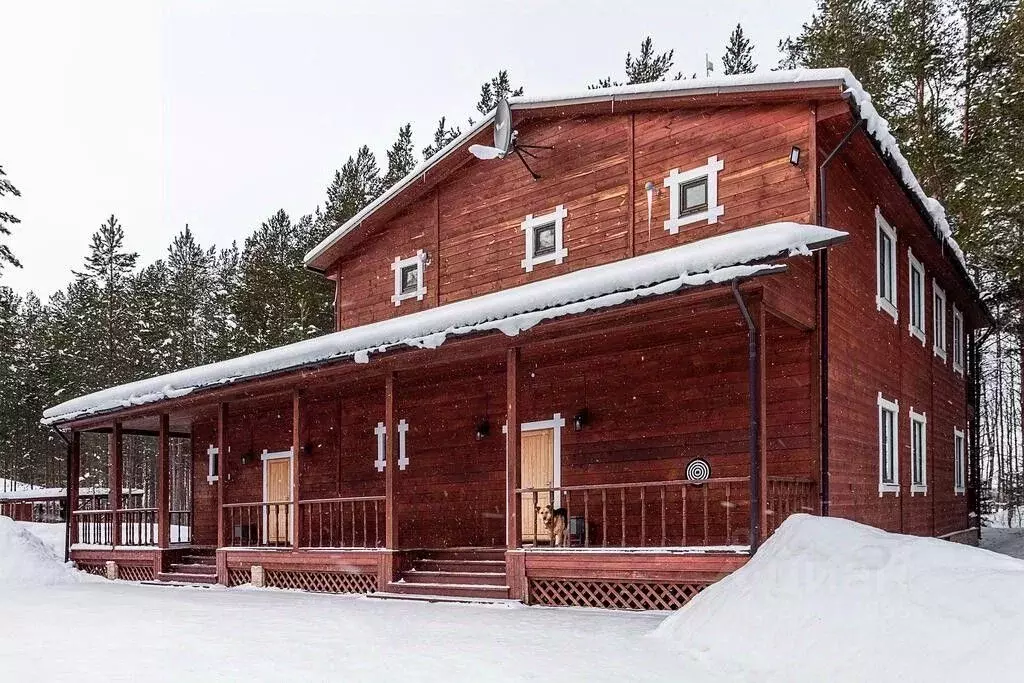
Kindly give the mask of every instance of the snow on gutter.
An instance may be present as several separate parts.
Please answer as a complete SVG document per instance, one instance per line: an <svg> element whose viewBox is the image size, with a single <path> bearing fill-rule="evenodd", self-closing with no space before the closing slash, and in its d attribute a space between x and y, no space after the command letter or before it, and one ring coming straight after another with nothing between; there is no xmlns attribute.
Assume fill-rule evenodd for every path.
<svg viewBox="0 0 1024 683"><path fill-rule="evenodd" d="M509 99L511 109L516 110L581 105L597 102L708 95L742 92L771 91L799 88L841 86L865 122L867 131L898 169L900 181L919 201L928 214L937 237L947 246L964 268L964 274L971 279L962 250L954 238L944 208L940 202L926 194L890 132L888 122L878 114L862 85L847 68L776 71L730 76L618 86L575 93L546 96L522 96ZM489 125L493 118L493 112L450 143L436 155L418 165L407 176L333 232L305 256L306 265L322 255L339 239L353 230L367 218L427 171Z"/></svg>
<svg viewBox="0 0 1024 683"><path fill-rule="evenodd" d="M810 254L813 249L824 248L845 238L847 233L818 226L789 223L777 223L733 232L648 254L588 268L504 290L233 359L118 386L67 401L44 411L42 423L52 425L92 415L184 396L201 389L217 387L285 371L350 358L359 363L368 363L369 355L397 347L436 348L452 337L496 329L512 337L543 321L625 303L640 298L671 293L681 289L777 272L785 266L765 263L776 258Z"/></svg>

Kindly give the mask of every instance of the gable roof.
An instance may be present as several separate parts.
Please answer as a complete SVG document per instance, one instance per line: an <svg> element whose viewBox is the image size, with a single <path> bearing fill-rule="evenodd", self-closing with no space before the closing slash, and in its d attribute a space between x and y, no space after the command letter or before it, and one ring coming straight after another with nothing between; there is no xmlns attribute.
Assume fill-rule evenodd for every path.
<svg viewBox="0 0 1024 683"><path fill-rule="evenodd" d="M303 368L348 359L365 364L371 355L397 348L437 348L450 337L497 330L513 337L543 321L618 305L641 298L668 294L683 289L780 272L786 266L769 260L811 254L811 250L824 248L845 239L847 233L822 227L790 223L777 223L732 232L635 257L579 270L484 295L353 328L248 355L109 388L61 403L44 411L43 424L61 424L85 417L181 397L199 391Z"/></svg>
<svg viewBox="0 0 1024 683"><path fill-rule="evenodd" d="M520 96L507 100L512 111L584 105L605 102L619 102L746 93L767 93L787 90L836 87L850 100L856 114L864 120L866 130L894 170L903 187L918 201L936 237L957 259L967 280L971 281L962 250L954 238L942 203L926 194L890 132L888 122L878 114L864 88L847 68L772 71L710 78L659 82L611 87L572 93L543 96ZM306 268L322 271L330 265L329 251L338 241L358 228L362 223L397 197L409 186L455 153L470 154L463 148L492 124L494 115L493 111L432 156L414 167L410 173L336 229L304 257Z"/></svg>

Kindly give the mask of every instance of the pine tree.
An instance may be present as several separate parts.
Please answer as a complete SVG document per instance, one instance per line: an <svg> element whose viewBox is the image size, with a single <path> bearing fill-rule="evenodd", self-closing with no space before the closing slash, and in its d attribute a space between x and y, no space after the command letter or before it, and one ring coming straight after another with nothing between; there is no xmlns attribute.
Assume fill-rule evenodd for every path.
<svg viewBox="0 0 1024 683"><path fill-rule="evenodd" d="M209 329L215 289L213 251L204 249L196 242L193 234L187 224L183 231L175 236L168 250L165 275L158 271L149 274L150 286L161 286L161 279L165 280L166 294L158 298L163 300L162 313L167 322L166 333L166 342L170 366L176 369L196 366L212 360L208 348L210 334Z"/></svg>
<svg viewBox="0 0 1024 683"><path fill-rule="evenodd" d="M380 188L380 172L375 157L368 146L363 145L358 151L355 157L350 156L341 169L335 172L335 176L327 190L327 201L324 208L322 222L329 228L327 232L343 224L376 197Z"/></svg>
<svg viewBox="0 0 1024 683"><path fill-rule="evenodd" d="M633 84L663 81L673 67L674 49L657 54L654 50L652 37L647 36L642 43L639 55L635 58L628 52L625 61L626 84ZM587 87L594 89L621 85L621 83L613 81L611 77L606 77ZM678 72L674 78L678 80L682 78L682 74Z"/></svg>
<svg viewBox="0 0 1024 683"><path fill-rule="evenodd" d="M730 36L726 51L722 58L722 64L726 75L753 73L758 66L752 62L753 47L744 34L741 26L738 22Z"/></svg>
<svg viewBox="0 0 1024 683"><path fill-rule="evenodd" d="M0 207L0 237L10 235L10 226L21 222L18 218ZM19 197L20 193L16 187L8 180L1 164L0 167L0 198L9 195L15 197ZM16 259L8 246L2 241L0 241L0 272L2 272L3 266L7 264L17 267L21 266L20 262Z"/></svg>
<svg viewBox="0 0 1024 683"><path fill-rule="evenodd" d="M446 122L446 117L442 116L434 133L433 138L433 142L422 150L424 160L433 156L444 147L459 136L461 132L457 126L447 127Z"/></svg>
<svg viewBox="0 0 1024 683"><path fill-rule="evenodd" d="M507 70L499 70L497 75L481 86L480 97L476 105L476 110L482 115L486 115L495 108L500 100L521 96L524 91L524 87L513 88Z"/></svg>
<svg viewBox="0 0 1024 683"><path fill-rule="evenodd" d="M407 123L399 129L398 137L387 153L387 170L380 182L380 192L385 191L394 185L408 174L416 164L413 148L411 124Z"/></svg>

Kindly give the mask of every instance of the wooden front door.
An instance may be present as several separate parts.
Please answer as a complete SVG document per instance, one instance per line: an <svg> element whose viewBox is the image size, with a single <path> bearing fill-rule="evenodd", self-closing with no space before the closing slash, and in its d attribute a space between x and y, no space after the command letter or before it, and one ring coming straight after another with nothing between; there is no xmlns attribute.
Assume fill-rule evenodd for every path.
<svg viewBox="0 0 1024 683"><path fill-rule="evenodd" d="M547 488L554 485L554 429L543 429L523 432L521 439L521 488ZM549 491L543 491L536 494L536 505L532 493L523 493L521 505L522 533L523 540L534 542L548 537L536 513L535 505L542 507L552 502Z"/></svg>
<svg viewBox="0 0 1024 683"><path fill-rule="evenodd" d="M290 458L274 458L266 461L266 503L289 502L291 498L291 463ZM290 524L291 514L295 513L286 506L268 505L266 515L266 539L268 543L286 543L290 541Z"/></svg>

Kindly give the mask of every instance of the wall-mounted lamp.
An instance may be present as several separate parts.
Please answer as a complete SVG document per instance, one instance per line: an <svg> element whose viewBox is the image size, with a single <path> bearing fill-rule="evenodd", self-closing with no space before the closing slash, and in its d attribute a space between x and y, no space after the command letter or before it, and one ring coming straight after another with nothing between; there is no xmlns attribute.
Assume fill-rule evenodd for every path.
<svg viewBox="0 0 1024 683"><path fill-rule="evenodd" d="M477 440L481 440L489 436L490 431L490 427L489 422L486 418L477 423L475 432L475 436Z"/></svg>
<svg viewBox="0 0 1024 683"><path fill-rule="evenodd" d="M311 455L313 451L313 447L312 444L307 442L301 446L301 450L303 455Z"/></svg>
<svg viewBox="0 0 1024 683"><path fill-rule="evenodd" d="M589 412L587 408L583 408L577 412L573 419L573 426L575 431L581 431L585 426L589 424L590 418Z"/></svg>
<svg viewBox="0 0 1024 683"><path fill-rule="evenodd" d="M800 161L801 149L797 146L793 146L790 153L789 160L792 165L798 166Z"/></svg>
<svg viewBox="0 0 1024 683"><path fill-rule="evenodd" d="M240 459L241 465L246 465L253 459L254 455L251 451L248 451L242 455Z"/></svg>

